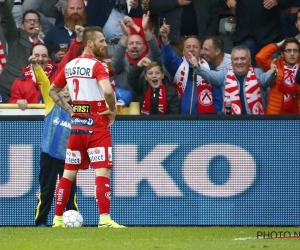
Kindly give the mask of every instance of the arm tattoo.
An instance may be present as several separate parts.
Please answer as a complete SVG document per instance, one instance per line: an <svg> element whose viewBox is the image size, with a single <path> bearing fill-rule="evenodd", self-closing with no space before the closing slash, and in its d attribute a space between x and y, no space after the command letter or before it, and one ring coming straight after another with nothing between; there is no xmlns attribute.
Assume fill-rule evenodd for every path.
<svg viewBox="0 0 300 250"><path fill-rule="evenodd" d="M72 111L73 113L73 110L71 106L66 102L63 96L59 93L57 93L57 97L58 99L54 102L62 108L66 110L67 112L71 114Z"/></svg>
<svg viewBox="0 0 300 250"><path fill-rule="evenodd" d="M62 89L52 84L50 88L49 93L50 96L56 104L65 110L70 114L73 114L73 110L71 106L66 102L63 96L60 92Z"/></svg>

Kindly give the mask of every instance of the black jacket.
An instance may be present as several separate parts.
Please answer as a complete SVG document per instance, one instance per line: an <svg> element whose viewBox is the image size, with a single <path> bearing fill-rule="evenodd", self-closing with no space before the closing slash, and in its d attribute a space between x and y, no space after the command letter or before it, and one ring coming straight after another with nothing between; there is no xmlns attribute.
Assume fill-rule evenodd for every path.
<svg viewBox="0 0 300 250"><path fill-rule="evenodd" d="M148 86L148 84L145 79L141 75L143 68L140 67L136 65L131 65L127 76L128 78L128 82L129 84L136 96L137 101L139 101L141 110L143 105L145 96ZM166 77L165 76L164 82L166 86L167 104L168 110L167 114L179 114L179 103L177 90L171 85ZM154 93L152 89L152 92L151 107L150 114L158 114L158 94L154 95L153 96ZM155 103L157 105L152 105Z"/></svg>
<svg viewBox="0 0 300 250"><path fill-rule="evenodd" d="M28 65L28 60L32 46L29 40L29 37L26 31L17 28L13 17L12 13L9 8L8 2L4 1L6 2L0 3L0 11L1 21L0 25L7 42L8 46L8 54L6 60L6 65L3 70L0 76L0 90L9 95L10 95L12 85L16 78L22 74L22 69Z"/></svg>
<svg viewBox="0 0 300 250"><path fill-rule="evenodd" d="M219 4L218 0L194 0L192 3L196 12L197 22L195 25L197 25L199 39L203 42L205 37L213 35L217 35L219 23ZM172 43L178 43L180 39L181 33L180 35L182 21L182 17L183 7L178 5L178 0L149 0L149 9L151 14L162 14L162 18L166 18L167 24L171 25L170 26L170 33L169 38Z"/></svg>
<svg viewBox="0 0 300 250"><path fill-rule="evenodd" d="M278 0L278 5L274 7L269 10L265 9L263 5L264 0L236 0L237 3L235 12L236 18L236 29L234 33L231 38L232 41L237 43L241 42L250 35L253 36L258 43L264 46L272 42L276 42L278 38L280 30L279 13L280 8L286 8L290 7L291 3L287 0ZM225 9L229 9L226 4L227 0L220 0L220 6Z"/></svg>

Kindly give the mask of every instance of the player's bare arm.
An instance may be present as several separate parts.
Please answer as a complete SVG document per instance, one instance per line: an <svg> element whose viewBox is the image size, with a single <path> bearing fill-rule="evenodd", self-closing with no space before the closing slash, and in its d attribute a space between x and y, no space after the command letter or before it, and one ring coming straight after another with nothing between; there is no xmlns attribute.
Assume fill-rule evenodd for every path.
<svg viewBox="0 0 300 250"><path fill-rule="evenodd" d="M74 114L73 109L70 104L68 104L66 100L64 98L63 94L59 92L63 89L58 87L53 84L51 84L49 91L49 95L57 105L58 105L62 108L66 110L71 116Z"/></svg>
<svg viewBox="0 0 300 250"><path fill-rule="evenodd" d="M101 113L98 114L100 115L106 115L108 119L108 126L110 126L114 123L116 115L116 103L115 94L109 80L108 81L107 79L99 81L100 88L101 87L104 94L104 97L108 107L108 110L105 111Z"/></svg>

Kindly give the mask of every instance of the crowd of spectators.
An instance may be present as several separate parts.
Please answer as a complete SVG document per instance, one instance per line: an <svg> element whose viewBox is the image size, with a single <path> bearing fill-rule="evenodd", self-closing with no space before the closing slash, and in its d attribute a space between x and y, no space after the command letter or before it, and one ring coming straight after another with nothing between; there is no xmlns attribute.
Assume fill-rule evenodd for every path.
<svg viewBox="0 0 300 250"><path fill-rule="evenodd" d="M300 2L293 0L259 0L253 1L241 0L107 0L0 0L0 103L18 103L21 109L26 108L27 103L43 103L40 92L39 82L34 80L34 75L28 62L34 45L44 43L47 47L47 54L39 61L41 65L55 67L80 54L83 48L80 42L74 46L73 41L76 37L75 26L101 26L106 39L107 49L105 57L100 59L111 67L111 79L115 86L117 102L127 106L133 101L140 102L140 112L145 115L154 114L222 114L225 110L224 96L229 96L232 104L232 114L300 114ZM230 19L230 32L225 33L226 39L220 33L220 20L225 18L227 27ZM67 51L61 48L62 43L67 45Z"/></svg>

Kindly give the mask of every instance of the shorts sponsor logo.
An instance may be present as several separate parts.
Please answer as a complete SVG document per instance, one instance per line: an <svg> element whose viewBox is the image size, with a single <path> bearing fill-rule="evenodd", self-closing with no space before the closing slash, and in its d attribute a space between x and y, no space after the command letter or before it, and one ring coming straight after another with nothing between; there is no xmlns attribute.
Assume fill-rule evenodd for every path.
<svg viewBox="0 0 300 250"><path fill-rule="evenodd" d="M66 157L65 162L71 164L81 164L81 155L79 151L73 151L69 149L67 149L66 152Z"/></svg>
<svg viewBox="0 0 300 250"><path fill-rule="evenodd" d="M92 127L94 123L94 119L93 118L77 117L72 117L71 124L73 126L79 126Z"/></svg>
<svg viewBox="0 0 300 250"><path fill-rule="evenodd" d="M73 108L74 113L91 113L91 106L88 104L75 104L74 103Z"/></svg>
<svg viewBox="0 0 300 250"><path fill-rule="evenodd" d="M98 147L94 148L90 148L88 151L89 157L92 163L93 162L105 161L106 157L105 156L105 148L103 147Z"/></svg>

